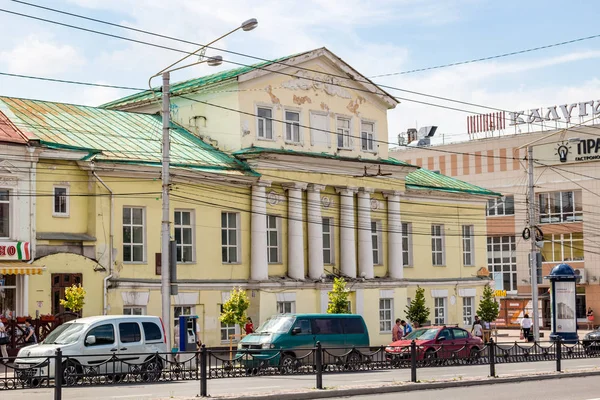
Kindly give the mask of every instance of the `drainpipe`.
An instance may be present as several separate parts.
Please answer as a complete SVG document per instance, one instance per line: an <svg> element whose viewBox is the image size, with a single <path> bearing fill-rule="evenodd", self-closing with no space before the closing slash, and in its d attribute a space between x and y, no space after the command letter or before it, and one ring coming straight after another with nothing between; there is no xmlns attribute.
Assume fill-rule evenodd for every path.
<svg viewBox="0 0 600 400"><path fill-rule="evenodd" d="M36 253L36 240L35 236L36 218L35 209L36 211L36 196L30 196L29 201L29 228L30 252L31 258L28 262L28 264L32 264L34 262ZM34 161L35 151L35 147L26 147L29 154L30 167L29 170L29 193L32 194L36 192L36 162ZM23 295L22 299L23 303L23 315L29 315L28 303L29 301L29 275L23 275L22 285L23 289Z"/></svg>
<svg viewBox="0 0 600 400"><path fill-rule="evenodd" d="M103 315L107 315L108 297L108 282L113 276L113 253L114 231L114 196L113 192L96 173L93 169L93 163L92 165L92 174L98 181L110 194L110 220L109 229L110 233L109 246L109 266L108 275L104 278L103 283Z"/></svg>

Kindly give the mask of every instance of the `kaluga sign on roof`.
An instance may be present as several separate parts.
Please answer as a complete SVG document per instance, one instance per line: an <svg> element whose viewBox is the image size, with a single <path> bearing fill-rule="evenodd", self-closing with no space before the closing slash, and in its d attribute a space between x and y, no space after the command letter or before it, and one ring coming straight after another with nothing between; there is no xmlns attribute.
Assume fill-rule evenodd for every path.
<svg viewBox="0 0 600 400"><path fill-rule="evenodd" d="M600 117L600 100L596 101L589 101L577 103L566 104L544 108L531 109L527 111L510 112L508 113L509 125L513 126L523 124L529 124L538 122L553 121L560 121L568 123L570 122L572 117L574 117L573 112L577 108L579 117L591 116Z"/></svg>

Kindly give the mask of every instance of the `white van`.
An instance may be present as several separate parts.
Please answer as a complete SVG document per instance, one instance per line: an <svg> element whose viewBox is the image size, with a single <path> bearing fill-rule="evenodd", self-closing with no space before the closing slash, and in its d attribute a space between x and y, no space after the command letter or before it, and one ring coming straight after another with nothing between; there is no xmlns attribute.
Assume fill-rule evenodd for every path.
<svg viewBox="0 0 600 400"><path fill-rule="evenodd" d="M133 371L141 375L143 380L159 380L163 366L163 359L155 354L168 352L163 322L158 316L141 316L109 315L76 319L61 325L53 331L39 344L21 348L15 361L17 369L15 372L23 371L23 377L54 377L54 359L46 364L47 357L54 356L58 347L66 359L63 363L63 385L75 385L85 370L97 375L114 374L124 374ZM36 369L21 370L26 368L32 368L37 365Z"/></svg>

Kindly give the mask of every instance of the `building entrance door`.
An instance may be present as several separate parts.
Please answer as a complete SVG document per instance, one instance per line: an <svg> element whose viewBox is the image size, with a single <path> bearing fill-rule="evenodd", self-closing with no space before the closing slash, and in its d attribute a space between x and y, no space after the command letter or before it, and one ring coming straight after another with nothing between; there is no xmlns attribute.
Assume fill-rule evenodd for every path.
<svg viewBox="0 0 600 400"><path fill-rule="evenodd" d="M70 310L66 310L60 303L60 299L64 299L65 293L65 289L73 285L77 285L82 284L82 274L52 274L51 277L52 314L62 313Z"/></svg>

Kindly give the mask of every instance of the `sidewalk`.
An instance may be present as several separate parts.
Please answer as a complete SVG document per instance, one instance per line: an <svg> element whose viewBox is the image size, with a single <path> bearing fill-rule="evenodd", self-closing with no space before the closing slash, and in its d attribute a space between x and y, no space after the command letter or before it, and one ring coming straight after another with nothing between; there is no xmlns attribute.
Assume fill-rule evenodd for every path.
<svg viewBox="0 0 600 400"><path fill-rule="evenodd" d="M521 331L518 329L498 329L497 339L493 333L492 337L495 342L523 342L520 338ZM544 335L539 339L544 342L549 341L550 330L539 330ZM591 332L591 330L578 330L577 332L580 340L582 340L587 333Z"/></svg>

